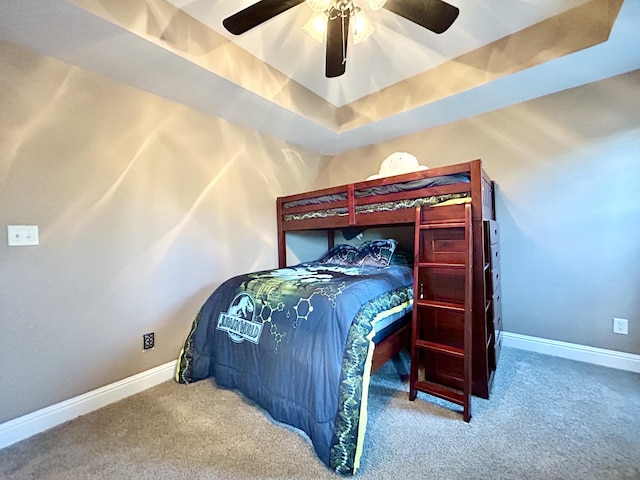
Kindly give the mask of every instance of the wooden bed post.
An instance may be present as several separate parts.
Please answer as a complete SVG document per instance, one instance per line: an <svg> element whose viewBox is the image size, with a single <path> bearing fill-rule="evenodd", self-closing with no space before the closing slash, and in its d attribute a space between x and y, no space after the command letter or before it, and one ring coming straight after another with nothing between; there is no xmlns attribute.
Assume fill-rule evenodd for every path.
<svg viewBox="0 0 640 480"><path fill-rule="evenodd" d="M277 214L278 256L278 267L282 268L286 267L287 263L286 246L286 233L283 229L283 217L282 198L278 196L276 206L277 210Z"/></svg>
<svg viewBox="0 0 640 480"><path fill-rule="evenodd" d="M347 187L348 217L349 225L353 227L356 223L355 206L355 189L353 184L349 184Z"/></svg>
<svg viewBox="0 0 640 480"><path fill-rule="evenodd" d="M327 232L327 240L328 250L332 249L334 246L334 235L335 233L333 229L328 229Z"/></svg>
<svg viewBox="0 0 640 480"><path fill-rule="evenodd" d="M484 200L483 195L483 176L481 160L470 161L472 208L473 256L473 303L472 308L474 315L472 338L473 362L473 394L482 398L488 398L492 372L489 368L489 353L487 343L489 335L485 312L486 285L485 287L485 270L483 211Z"/></svg>

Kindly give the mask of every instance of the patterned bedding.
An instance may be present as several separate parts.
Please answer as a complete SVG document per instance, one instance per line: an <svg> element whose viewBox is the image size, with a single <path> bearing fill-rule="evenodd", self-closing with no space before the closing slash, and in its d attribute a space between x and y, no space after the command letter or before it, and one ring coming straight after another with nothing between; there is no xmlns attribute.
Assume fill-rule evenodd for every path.
<svg viewBox="0 0 640 480"><path fill-rule="evenodd" d="M442 204L446 202L470 198L470 193L459 193L455 194L444 194L392 202L382 202L363 205L355 207L356 213L367 213L387 211L394 211L402 209L414 208L420 206L433 206ZM345 216L349 213L347 207L341 207L332 209L318 210L296 214L284 214L284 221L303 220L314 218L323 218L339 216Z"/></svg>
<svg viewBox="0 0 640 480"><path fill-rule="evenodd" d="M470 179L469 175L465 173L455 174L432 177L404 182L376 186L358 189L354 192L355 198L363 198L375 195L382 195L390 193L415 190L432 187L462 183L469 183ZM298 206L310 205L314 205L348 199L346 193L337 193L339 194L324 195L287 202L282 206L285 208L290 208Z"/></svg>
<svg viewBox="0 0 640 480"><path fill-rule="evenodd" d="M287 268L241 275L225 282L209 297L196 317L178 360L177 381L188 384L211 376L219 386L237 390L266 410L274 419L300 429L308 435L319 458L330 468L343 475L353 474L358 467L366 424L366 407L370 364L374 348L375 323L400 317L412 307L412 268L393 264L386 267L364 266L340 266L316 261Z"/></svg>

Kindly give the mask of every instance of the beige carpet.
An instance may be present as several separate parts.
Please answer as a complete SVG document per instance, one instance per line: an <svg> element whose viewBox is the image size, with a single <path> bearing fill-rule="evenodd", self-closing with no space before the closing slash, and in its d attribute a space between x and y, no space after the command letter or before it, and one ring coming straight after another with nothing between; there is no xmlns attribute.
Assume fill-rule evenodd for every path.
<svg viewBox="0 0 640 480"><path fill-rule="evenodd" d="M640 375L513 349L504 349L489 401L473 398L472 422L465 424L459 414L430 402L422 393L415 402L408 402L408 386L398 373L406 373L407 359L387 365L372 378L368 428L361 468L355 478L364 479L425 478L454 480L459 479L577 479L640 479ZM263 412L232 391L218 389L211 381L204 381L186 386L168 382L0 451L0 478L9 480L40 479L340 479L318 460L304 435L272 422Z"/></svg>

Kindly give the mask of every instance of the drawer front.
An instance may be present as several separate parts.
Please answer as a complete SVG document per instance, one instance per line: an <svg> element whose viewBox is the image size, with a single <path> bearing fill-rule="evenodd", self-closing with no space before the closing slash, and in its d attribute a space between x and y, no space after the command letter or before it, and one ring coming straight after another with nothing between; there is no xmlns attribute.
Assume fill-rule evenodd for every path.
<svg viewBox="0 0 640 480"><path fill-rule="evenodd" d="M501 290L499 285L497 289L494 293L492 297L492 311L493 315L494 327L496 331L502 331L502 317L501 294Z"/></svg>
<svg viewBox="0 0 640 480"><path fill-rule="evenodd" d="M502 339L503 341L502 335L497 332L496 331L495 347L495 351L496 361L499 356L502 345Z"/></svg>
<svg viewBox="0 0 640 480"><path fill-rule="evenodd" d="M491 268L491 285L488 285L489 292L494 292L494 294L499 287L500 283L501 272L500 274L500 268L499 264L494 267Z"/></svg>
<svg viewBox="0 0 640 480"><path fill-rule="evenodd" d="M490 247L489 255L490 255L489 261L492 269L496 268L499 266L500 260L500 253L499 244L498 243L490 245Z"/></svg>
<svg viewBox="0 0 640 480"><path fill-rule="evenodd" d="M493 317L494 325L494 329L496 333L501 331L503 330L502 323L502 312L501 303L498 301L492 305L494 318Z"/></svg>
<svg viewBox="0 0 640 480"><path fill-rule="evenodd" d="M499 243L499 226L497 221L493 220L487 220L487 226L489 241L491 245Z"/></svg>

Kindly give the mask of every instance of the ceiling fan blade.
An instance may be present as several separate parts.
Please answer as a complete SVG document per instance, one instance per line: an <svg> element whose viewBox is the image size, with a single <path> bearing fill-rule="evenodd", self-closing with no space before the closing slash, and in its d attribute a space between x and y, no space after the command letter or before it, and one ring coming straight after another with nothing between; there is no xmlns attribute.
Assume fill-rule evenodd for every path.
<svg viewBox="0 0 640 480"><path fill-rule="evenodd" d="M459 12L458 8L441 0L389 0L384 4L384 8L431 31L438 34L442 33L450 27L458 16Z"/></svg>
<svg viewBox="0 0 640 480"><path fill-rule="evenodd" d="M270 19L305 1L303 0L261 0L246 8L223 20L223 26L231 33L235 35L240 35Z"/></svg>
<svg viewBox="0 0 640 480"><path fill-rule="evenodd" d="M327 24L326 39L326 68L325 73L326 77L331 78L340 76L344 74L346 70L346 59L347 45L349 26L349 15L342 16L338 13L336 14L332 11L329 16Z"/></svg>

